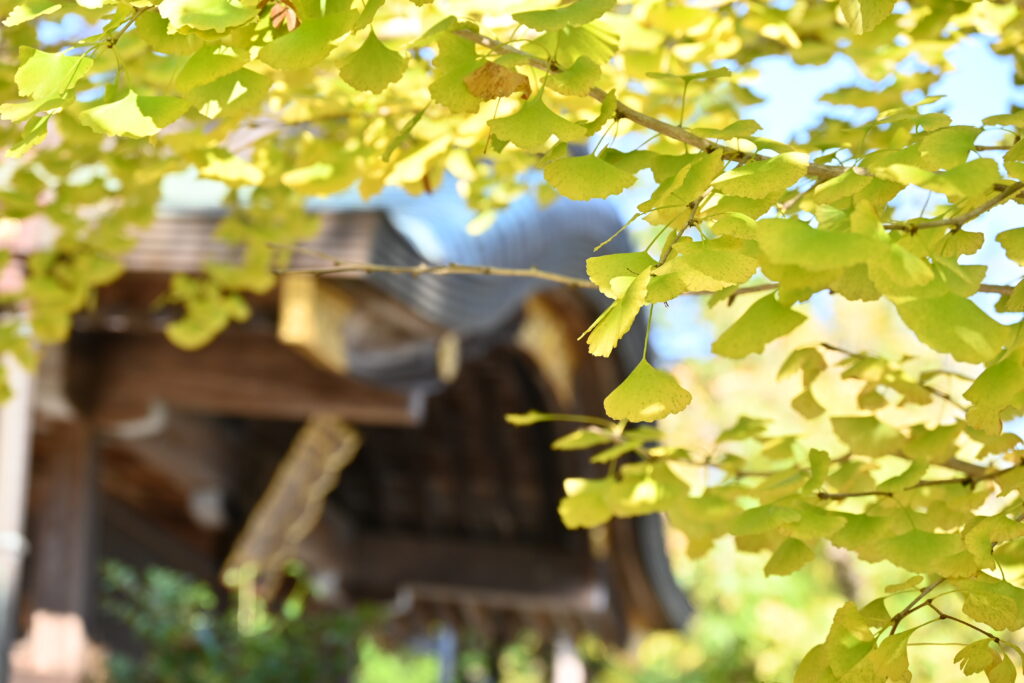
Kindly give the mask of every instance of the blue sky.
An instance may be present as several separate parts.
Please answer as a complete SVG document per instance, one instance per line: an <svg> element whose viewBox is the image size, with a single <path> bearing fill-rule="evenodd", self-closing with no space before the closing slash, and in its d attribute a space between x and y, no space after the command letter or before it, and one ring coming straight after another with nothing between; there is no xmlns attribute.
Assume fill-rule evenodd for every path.
<svg viewBox="0 0 1024 683"><path fill-rule="evenodd" d="M761 136L783 140L800 140L802 132L814 127L826 114L841 118L844 109L820 101L821 96L841 87L869 83L859 73L853 61L840 54L822 66L797 66L784 56L763 57L755 63L761 75L750 87L764 102L744 109L741 116L756 120L762 127ZM986 116L1009 112L1013 105L1024 106L1024 95L1013 85L1013 57L996 55L981 39L970 39L954 47L946 54L955 67L938 81L931 93L945 95L944 99L929 107L949 114L954 124L979 125ZM714 331L701 319L702 301L684 298L656 310L652 346L663 363L694 357L709 357ZM964 258L965 262L989 266L988 283L1009 284L1020 275L1020 268L1007 259L1000 246L989 238L980 253ZM1004 229L1024 226L1024 206L1007 203L967 226L970 230L981 231L989 237ZM977 295L977 302L991 312L996 295ZM816 311L828 316L827 295L815 298ZM624 214L631 215L630 197L624 197L620 207ZM1014 322L1020 318L1019 313L999 316L1005 322ZM920 205L906 207L917 216Z"/></svg>

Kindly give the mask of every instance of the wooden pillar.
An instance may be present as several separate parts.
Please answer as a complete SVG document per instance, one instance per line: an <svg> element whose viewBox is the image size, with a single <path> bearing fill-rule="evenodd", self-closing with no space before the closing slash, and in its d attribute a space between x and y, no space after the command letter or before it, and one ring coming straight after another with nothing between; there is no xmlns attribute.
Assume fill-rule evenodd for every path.
<svg viewBox="0 0 1024 683"><path fill-rule="evenodd" d="M34 463L34 490L29 522L31 547L26 574L26 603L30 610L28 631L11 650L11 683L78 683L86 677L90 648L87 626L92 611L96 581L96 553L95 512L97 496L95 443L89 426L81 419L48 424L37 436Z"/></svg>

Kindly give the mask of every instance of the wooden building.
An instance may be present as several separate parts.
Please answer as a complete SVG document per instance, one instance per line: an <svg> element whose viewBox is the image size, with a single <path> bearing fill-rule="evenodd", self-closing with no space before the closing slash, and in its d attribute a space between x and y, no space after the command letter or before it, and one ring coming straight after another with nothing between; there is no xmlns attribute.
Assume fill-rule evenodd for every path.
<svg viewBox="0 0 1024 683"><path fill-rule="evenodd" d="M103 292L95 309L78 317L71 342L48 353L38 380L28 534L33 548L27 559L19 616L22 635L12 651L13 681L79 681L88 665L90 643L117 640L98 607L98 562L103 558L167 565L213 581L230 567L257 566L262 585L271 591L286 558L301 558L332 609L366 599L391 601L396 619L414 628L442 619L500 641L525 626L547 634L592 631L619 641L645 629L681 626L689 607L670 576L658 517L617 521L592 534L565 530L556 513L563 477L589 471L585 454L553 454L548 445L560 433L554 424L515 429L504 422L504 413L537 410L599 414L603 398L635 359L637 339L627 338L618 360L591 358L576 338L603 305L592 294L537 281L465 276L412 276L389 273L285 276L272 294L253 298L254 316L196 352L178 351L163 338L162 327L175 312L153 308L171 273L200 271L207 260L231 262L239 254L212 236L219 216L203 213L168 213L141 236L123 279ZM446 261L532 265L576 275L591 248L618 226L605 206L564 204L522 215L481 242L447 245ZM323 213L323 230L292 257L291 268L329 265L318 253L343 261L411 265L431 259L381 211Z"/></svg>

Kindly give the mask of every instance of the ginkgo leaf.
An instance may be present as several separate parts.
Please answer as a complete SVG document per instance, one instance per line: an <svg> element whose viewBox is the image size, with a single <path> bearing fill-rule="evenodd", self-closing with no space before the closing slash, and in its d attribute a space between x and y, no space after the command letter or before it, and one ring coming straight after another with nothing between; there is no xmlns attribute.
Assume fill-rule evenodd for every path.
<svg viewBox="0 0 1024 683"><path fill-rule="evenodd" d="M256 4L244 4L239 0L163 0L157 6L159 14L169 22L170 29L177 34L184 28L222 32L232 27L247 23L256 17L258 12Z"/></svg>
<svg viewBox="0 0 1024 683"><path fill-rule="evenodd" d="M691 129L694 133L705 137L721 139L749 138L762 128L755 120L743 119L734 122L720 129L712 128L704 128L696 127Z"/></svg>
<svg viewBox="0 0 1024 683"><path fill-rule="evenodd" d="M567 120L551 111L539 96L527 101L516 113L506 117L493 119L488 122L494 135L500 139L507 140L528 151L538 151L543 149L549 138L553 135L565 142L579 141L587 136L586 129L580 125ZM618 175L619 183L623 182L622 176L624 172L604 162Z"/></svg>
<svg viewBox="0 0 1024 683"><path fill-rule="evenodd" d="M580 26L595 20L615 6L617 0L577 0L571 4L555 9L530 11L513 14L513 19L529 27L539 31L558 31L569 26Z"/></svg>
<svg viewBox="0 0 1024 683"><path fill-rule="evenodd" d="M14 76L14 81L17 86L19 95L38 101L44 101L62 97L75 86L78 81L88 74L94 63L93 59L83 56L73 56L46 52L25 46L19 46L19 59L20 65Z"/></svg>
<svg viewBox="0 0 1024 683"><path fill-rule="evenodd" d="M937 351L949 353L956 359L964 362L979 363L991 360L1007 342L1009 330L988 316L970 300L950 294L939 297L913 300L898 304L897 309L901 318L915 333L921 341Z"/></svg>
<svg viewBox="0 0 1024 683"><path fill-rule="evenodd" d="M639 206L642 211L649 211L664 206L672 207L676 211L698 198L721 172L723 167L723 152L718 149L710 153L687 155L679 160L683 165L659 186L650 199ZM649 216L650 221L657 219Z"/></svg>
<svg viewBox="0 0 1024 683"><path fill-rule="evenodd" d="M960 535L935 533L914 529L900 535L884 538L878 541L876 550L879 554L898 566L913 572L933 572L948 576L964 576L976 572L977 568L964 548Z"/></svg>
<svg viewBox="0 0 1024 683"><path fill-rule="evenodd" d="M763 569L766 576L783 576L791 574L810 562L814 557L813 551L803 542L793 538L788 538L776 549Z"/></svg>
<svg viewBox="0 0 1024 683"><path fill-rule="evenodd" d="M747 163L718 177L713 184L718 190L724 194L748 198L763 198L779 194L805 175L808 165L808 158L806 154L795 152L787 152L763 161L756 161Z"/></svg>
<svg viewBox="0 0 1024 683"><path fill-rule="evenodd" d="M604 407L606 414L614 420L627 420L633 422L649 422L659 420L671 414L682 411L690 402L691 394L681 387L670 373L655 368L645 359L640 361L628 377L605 398Z"/></svg>
<svg viewBox="0 0 1024 683"><path fill-rule="evenodd" d="M1024 590L1009 583L980 573L977 577L956 580L953 585L964 595L963 611L969 617L995 629L1015 631L1024 627Z"/></svg>
<svg viewBox="0 0 1024 683"><path fill-rule="evenodd" d="M350 29L355 17L354 10L307 19L297 28L277 38L260 49L259 56L260 60L276 69L289 70L311 67L323 61L332 49L331 41L337 38Z"/></svg>
<svg viewBox="0 0 1024 683"><path fill-rule="evenodd" d="M736 535L754 535L769 532L776 532L784 525L800 521L800 513L796 510L778 505L769 504L746 510L736 518L731 527L731 531Z"/></svg>
<svg viewBox="0 0 1024 683"><path fill-rule="evenodd" d="M591 155L568 157L551 162L544 169L544 177L558 192L569 199L586 200L618 194L636 182L636 176L624 171L602 159Z"/></svg>
<svg viewBox="0 0 1024 683"><path fill-rule="evenodd" d="M862 34L870 31L890 15L894 5L894 0L840 0L840 6L847 23L855 33Z"/></svg>
<svg viewBox="0 0 1024 683"><path fill-rule="evenodd" d="M611 435L604 431L597 430L590 427L582 427L553 441L551 447L553 450L560 451L585 450L610 443L612 439Z"/></svg>
<svg viewBox="0 0 1024 683"><path fill-rule="evenodd" d="M875 456L889 455L895 453L901 446L904 440L903 436L893 427L880 421L871 415L861 417L836 417L832 418L833 429L838 437L850 447L851 453Z"/></svg>
<svg viewBox="0 0 1024 683"><path fill-rule="evenodd" d="M609 478L598 479L568 478L563 481L564 496L558 506L558 512L567 529L592 528L604 524L612 518L612 511L608 499L613 490L614 481Z"/></svg>
<svg viewBox="0 0 1024 683"><path fill-rule="evenodd" d="M619 340L631 329L634 321L646 302L647 289L652 275L652 270L649 266L633 279L620 298L608 307L580 337L586 336L591 355L607 357L617 345Z"/></svg>
<svg viewBox="0 0 1024 683"><path fill-rule="evenodd" d="M955 442L957 437L962 431L959 423L946 426L940 426L930 430L922 425L914 426L909 437L903 445L903 452L910 458L931 463L942 463L948 461L955 453Z"/></svg>
<svg viewBox="0 0 1024 683"><path fill-rule="evenodd" d="M818 490L824 483L829 473L832 463L828 453L819 449L811 449L808 456L810 467L810 474L802 489L803 493L808 493Z"/></svg>
<svg viewBox="0 0 1024 683"><path fill-rule="evenodd" d="M176 97L158 96L139 96L135 91L130 91L120 99L84 110L80 116L81 121L97 132L109 135L133 137L147 137L155 134L184 114L190 108L188 103Z"/></svg>
<svg viewBox="0 0 1024 683"><path fill-rule="evenodd" d="M921 160L925 167L930 170L951 169L965 162L969 154L973 149L975 140L982 130L972 126L950 126L932 132L926 135L920 144Z"/></svg>
<svg viewBox="0 0 1024 683"><path fill-rule="evenodd" d="M463 79L469 92L474 96L482 100L489 100L501 97L506 97L518 92L527 98L531 93L529 79L513 69L497 63L487 61Z"/></svg>
<svg viewBox="0 0 1024 683"><path fill-rule="evenodd" d="M56 108L62 105L65 101L62 97L49 100L33 100L11 103L0 104L0 119L17 122L27 119L40 112Z"/></svg>
<svg viewBox="0 0 1024 683"><path fill-rule="evenodd" d="M997 663L985 671L989 683L1015 683L1017 676L1017 667L1009 656L999 657Z"/></svg>
<svg viewBox="0 0 1024 683"><path fill-rule="evenodd" d="M909 638L914 633L912 629L889 636L869 652L839 680L845 683L865 682L880 683L887 681L909 683L911 679L907 649Z"/></svg>
<svg viewBox="0 0 1024 683"><path fill-rule="evenodd" d="M1018 228L1000 232L995 239L1002 245L1008 257L1019 264L1024 265L1024 228Z"/></svg>
<svg viewBox="0 0 1024 683"><path fill-rule="evenodd" d="M42 16L48 15L61 10L61 4L52 0L27 0L14 7L3 21L2 24L8 27L13 27L27 22Z"/></svg>
<svg viewBox="0 0 1024 683"><path fill-rule="evenodd" d="M655 303L668 301L686 292L699 291L716 291L745 282L755 273L758 265L756 260L744 252L744 242L726 237L696 242L685 239L678 241L673 248L679 255L670 259L655 271L656 276L649 287L648 302Z"/></svg>
<svg viewBox="0 0 1024 683"><path fill-rule="evenodd" d="M475 113L479 108L481 101L468 90L464 80L485 62L476 55L474 43L448 32L438 37L438 56L433 60L436 77L429 87L429 92L434 99L455 113Z"/></svg>
<svg viewBox="0 0 1024 683"><path fill-rule="evenodd" d="M609 254L588 258L586 262L586 270L588 276L605 296L616 299L618 293L612 289L611 283L614 279L624 277L635 277L649 267L656 265L656 261L646 252L628 252L616 254Z"/></svg>
<svg viewBox="0 0 1024 683"><path fill-rule="evenodd" d="M914 575L904 581L886 586L884 590L889 594L893 594L902 592L911 589L920 584L924 577L921 575Z"/></svg>
<svg viewBox="0 0 1024 683"><path fill-rule="evenodd" d="M206 84L192 89L184 95L204 117L212 119L244 115L254 110L263 99L271 84L271 78L247 68L242 68Z"/></svg>
<svg viewBox="0 0 1024 683"><path fill-rule="evenodd" d="M208 43L192 55L179 72L175 80L175 84L180 90L187 91L212 82L221 77L236 71L248 62L248 56L239 54L230 46Z"/></svg>
<svg viewBox="0 0 1024 683"><path fill-rule="evenodd" d="M547 85L558 92L568 95L581 96L586 96L597 83L601 75L601 70L599 65L584 54L578 58L570 68L552 73L548 78Z"/></svg>
<svg viewBox="0 0 1024 683"><path fill-rule="evenodd" d="M246 185L258 185L263 182L265 174L258 166L224 150L211 150L205 154L205 162L198 168L200 176L213 179L219 180L233 186Z"/></svg>
<svg viewBox="0 0 1024 683"><path fill-rule="evenodd" d="M712 344L713 353L730 358L740 358L749 354L760 352L767 343L790 332L805 320L806 316L780 304L776 299L774 294L769 294L756 302Z"/></svg>
<svg viewBox="0 0 1024 683"><path fill-rule="evenodd" d="M964 533L964 545L981 568L996 568L993 552L994 544L1024 537L1024 524L1002 515L997 515L989 517L982 517L973 523Z"/></svg>
<svg viewBox="0 0 1024 683"><path fill-rule="evenodd" d="M381 92L390 84L399 80L405 72L406 60L402 55L384 45L372 29L361 47L344 59L340 68L340 74L347 83L357 90L365 90L377 93Z"/></svg>
<svg viewBox="0 0 1024 683"><path fill-rule="evenodd" d="M189 56L195 53L202 46L202 41L195 35L172 33L169 22L157 12L148 11L140 13L136 18L133 33L156 51L170 55L178 55Z"/></svg>
<svg viewBox="0 0 1024 683"><path fill-rule="evenodd" d="M1012 354L1001 361L985 369L964 394L964 398L972 402L975 407L983 409L993 417L992 424L985 424L977 422L973 409L968 412L968 425L997 435L1001 430L1001 424L997 415L1008 406L1024 405L1024 367L1018 354Z"/></svg>
<svg viewBox="0 0 1024 683"><path fill-rule="evenodd" d="M758 244L771 262L783 265L794 265L811 270L829 270L847 267L869 261L888 247L888 243L865 235L843 232L836 232L813 228L804 221L794 218L776 218L763 220L758 223L759 231L757 235Z"/></svg>

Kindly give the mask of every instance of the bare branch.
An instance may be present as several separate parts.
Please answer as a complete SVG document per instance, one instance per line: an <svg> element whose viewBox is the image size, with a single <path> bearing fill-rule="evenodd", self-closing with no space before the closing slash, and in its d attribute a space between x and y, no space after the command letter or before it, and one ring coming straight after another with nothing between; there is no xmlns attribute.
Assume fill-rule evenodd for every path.
<svg viewBox="0 0 1024 683"><path fill-rule="evenodd" d="M482 275L504 277L521 277L545 280L572 287L593 289L597 287L591 281L541 270L533 267L527 268L508 268L489 266L474 266L451 263L446 265L436 265L424 263L410 266L386 265L387 264L338 262L334 265L321 268L310 268L294 269L283 271L289 273L304 273L322 275L356 272L379 272L414 275Z"/></svg>

